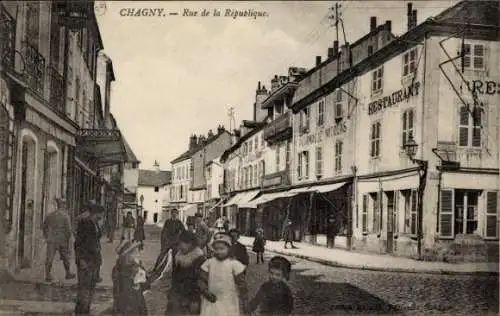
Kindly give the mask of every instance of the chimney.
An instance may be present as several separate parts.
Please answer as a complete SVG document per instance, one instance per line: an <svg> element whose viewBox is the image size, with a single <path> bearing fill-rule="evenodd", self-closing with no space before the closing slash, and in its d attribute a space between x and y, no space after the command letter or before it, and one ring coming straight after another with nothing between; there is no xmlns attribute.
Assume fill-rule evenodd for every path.
<svg viewBox="0 0 500 316"><path fill-rule="evenodd" d="M332 58L334 55L334 48L330 47L328 49L328 58Z"/></svg>
<svg viewBox="0 0 500 316"><path fill-rule="evenodd" d="M386 24L386 29L388 32L392 32L392 21L390 20L386 20L385 26Z"/></svg>
<svg viewBox="0 0 500 316"><path fill-rule="evenodd" d="M189 150L190 150L194 149L197 145L197 136L193 134L193 135L190 136L189 141Z"/></svg>
<svg viewBox="0 0 500 316"><path fill-rule="evenodd" d="M376 29L377 25L377 18L375 16L371 16L370 19L370 32L374 31Z"/></svg>
<svg viewBox="0 0 500 316"><path fill-rule="evenodd" d="M412 28L416 27L417 25L417 10L413 10L412 13Z"/></svg>
<svg viewBox="0 0 500 316"><path fill-rule="evenodd" d="M157 172L161 171L160 170L160 166L158 162L158 161L155 160L155 162L153 166L154 170Z"/></svg>
<svg viewBox="0 0 500 316"><path fill-rule="evenodd" d="M321 63L321 56L316 56L316 66L319 66Z"/></svg>
<svg viewBox="0 0 500 316"><path fill-rule="evenodd" d="M408 3L407 6L407 30L410 30L412 27L412 18L413 10L412 3Z"/></svg>
<svg viewBox="0 0 500 316"><path fill-rule="evenodd" d="M339 50L339 43L336 39L333 44L333 50L335 55L337 55Z"/></svg>

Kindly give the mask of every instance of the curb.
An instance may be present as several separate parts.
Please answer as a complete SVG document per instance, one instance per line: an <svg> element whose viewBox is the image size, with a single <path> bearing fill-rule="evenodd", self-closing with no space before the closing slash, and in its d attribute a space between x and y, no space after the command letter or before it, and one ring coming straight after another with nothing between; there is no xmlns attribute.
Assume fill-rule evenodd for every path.
<svg viewBox="0 0 500 316"><path fill-rule="evenodd" d="M499 271L461 271L439 270L434 270L412 269L402 268L380 267L375 267L363 265L358 266L350 265L342 263L335 261L331 261L323 259L313 257L305 255L295 254L284 251L277 250L265 249L266 251L277 254L284 255L301 259L321 264L326 266L335 267L347 268L351 269L371 271L385 272L398 273L417 273L422 274L445 275L499 275ZM246 245L247 249L248 249L253 253L251 246Z"/></svg>

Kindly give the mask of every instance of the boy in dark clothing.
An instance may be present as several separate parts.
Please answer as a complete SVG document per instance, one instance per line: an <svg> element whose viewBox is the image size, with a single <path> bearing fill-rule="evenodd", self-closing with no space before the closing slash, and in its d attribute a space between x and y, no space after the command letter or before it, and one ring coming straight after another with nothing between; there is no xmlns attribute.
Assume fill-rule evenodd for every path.
<svg viewBox="0 0 500 316"><path fill-rule="evenodd" d="M236 229L231 229L229 232L230 236L231 234L232 242L231 255L240 262L247 267L249 264L249 258L247 250L245 246L239 242L238 241L240 235L238 230Z"/></svg>
<svg viewBox="0 0 500 316"><path fill-rule="evenodd" d="M254 240L252 249L256 254L257 260L257 264L262 263L264 263L264 256L263 256L265 248L266 241L263 235L263 230L261 229L257 229L257 232L256 230L257 235Z"/></svg>
<svg viewBox="0 0 500 316"><path fill-rule="evenodd" d="M261 285L255 297L249 302L247 313L251 313L260 307L260 315L291 315L293 308L293 295L287 283L288 282L291 269L291 263L286 258L279 256L274 256L269 263L269 280Z"/></svg>

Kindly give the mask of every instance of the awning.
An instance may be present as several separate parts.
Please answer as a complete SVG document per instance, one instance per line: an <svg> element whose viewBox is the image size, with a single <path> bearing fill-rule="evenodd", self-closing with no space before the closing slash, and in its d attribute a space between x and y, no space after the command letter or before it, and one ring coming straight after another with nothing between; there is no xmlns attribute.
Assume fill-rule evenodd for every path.
<svg viewBox="0 0 500 316"><path fill-rule="evenodd" d="M220 206L223 202L222 198L220 201L219 201L207 211L210 212L216 208L216 207Z"/></svg>
<svg viewBox="0 0 500 316"><path fill-rule="evenodd" d="M195 216L198 210L198 208L196 204L187 204L185 205L179 209L180 212L184 218L190 216Z"/></svg>
<svg viewBox="0 0 500 316"><path fill-rule="evenodd" d="M256 198L241 206L239 207L250 208L257 208L259 204L263 204L277 199L280 198L284 198L291 197L298 194L299 193L294 193L290 191L285 191L281 192L271 193L264 194Z"/></svg>
<svg viewBox="0 0 500 316"><path fill-rule="evenodd" d="M245 204L247 203L254 198L259 194L259 190L255 190L251 191L238 193L233 197L225 204L224 203L223 207L231 206L232 205L236 205L241 208L240 204Z"/></svg>
<svg viewBox="0 0 500 316"><path fill-rule="evenodd" d="M312 190L317 192L318 193L324 193L334 191L340 188L346 184L345 182L341 182L341 183L330 184L326 185L315 186L311 187Z"/></svg>
<svg viewBox="0 0 500 316"><path fill-rule="evenodd" d="M77 150L87 156L90 156L98 160L100 166L118 164L126 161L126 151L122 136L118 129L111 130L103 129L80 129L76 138Z"/></svg>
<svg viewBox="0 0 500 316"><path fill-rule="evenodd" d="M295 195L302 193L306 193L315 191L316 190L312 188L314 187L303 187L301 188L296 188L289 191L288 192Z"/></svg>

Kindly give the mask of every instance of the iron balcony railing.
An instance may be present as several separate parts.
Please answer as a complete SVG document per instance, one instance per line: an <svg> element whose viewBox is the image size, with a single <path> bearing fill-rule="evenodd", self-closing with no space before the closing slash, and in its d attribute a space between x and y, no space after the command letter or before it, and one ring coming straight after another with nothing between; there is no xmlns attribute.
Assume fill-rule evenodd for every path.
<svg viewBox="0 0 500 316"><path fill-rule="evenodd" d="M15 47L15 43L16 23L15 19L11 17L2 5L0 5L0 44L1 62L2 66L8 69L14 69Z"/></svg>
<svg viewBox="0 0 500 316"><path fill-rule="evenodd" d="M265 140L269 142L274 142L272 141L276 140L286 139L292 136L292 130L290 118L290 113L288 112L279 117L273 121L264 129L263 134Z"/></svg>
<svg viewBox="0 0 500 316"><path fill-rule="evenodd" d="M65 113L64 87L64 78L53 66L48 67L48 72L50 79L50 106L56 111L63 114Z"/></svg>
<svg viewBox="0 0 500 316"><path fill-rule="evenodd" d="M41 53L35 47L30 44L25 42L23 45L22 53L24 61L24 75L26 82L30 88L39 94L43 96L44 87L45 65L45 59Z"/></svg>

